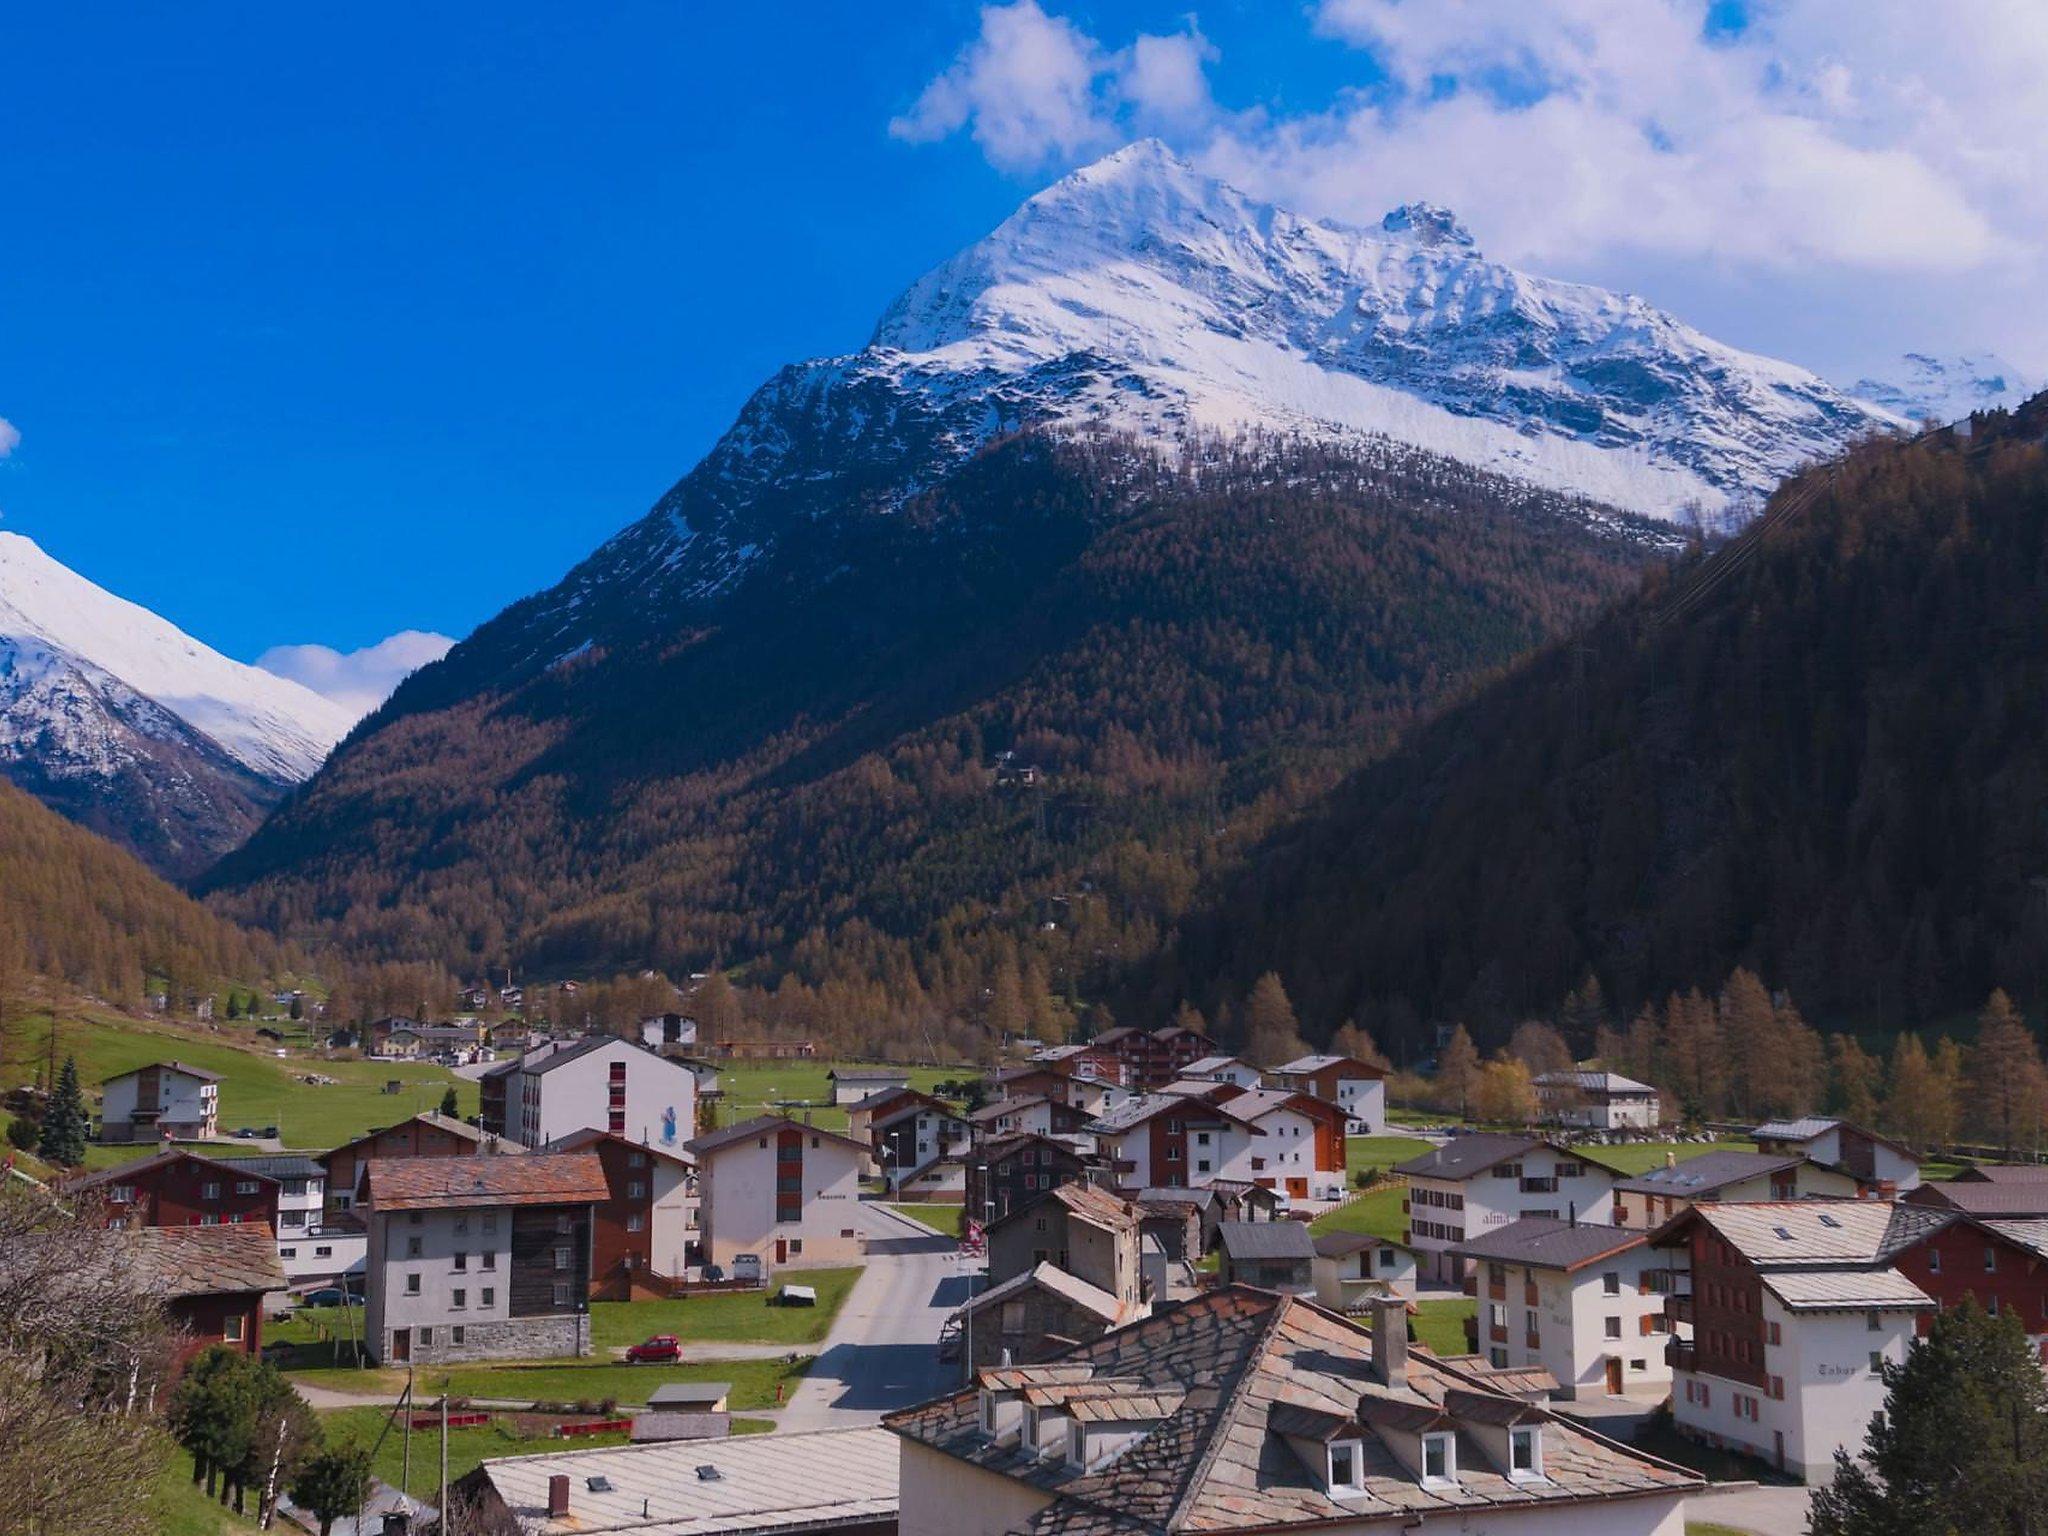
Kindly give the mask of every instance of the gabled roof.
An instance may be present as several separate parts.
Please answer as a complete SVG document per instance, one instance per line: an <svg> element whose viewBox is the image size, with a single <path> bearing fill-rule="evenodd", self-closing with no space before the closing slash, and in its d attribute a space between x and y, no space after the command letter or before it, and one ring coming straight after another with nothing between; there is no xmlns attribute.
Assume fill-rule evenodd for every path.
<svg viewBox="0 0 2048 1536"><path fill-rule="evenodd" d="M931 1095L914 1090L906 1090L895 1096L894 1101L870 1112L870 1129L876 1131L883 1130L907 1116L934 1111L948 1120L959 1121L964 1118L958 1109ZM871 1102L873 1097L853 1107L858 1108Z"/></svg>
<svg viewBox="0 0 2048 1536"><path fill-rule="evenodd" d="M1016 1207L990 1224L991 1230L1029 1215L1039 1215L1046 1204L1057 1203L1075 1218L1112 1232L1132 1231L1139 1225L1140 1215L1134 1206L1115 1193L1086 1181L1074 1180L1062 1184L1023 1205Z"/></svg>
<svg viewBox="0 0 2048 1536"><path fill-rule="evenodd" d="M1342 1257L1368 1249L1389 1247L1405 1253L1414 1252L1406 1243L1396 1239L1365 1232L1345 1230L1336 1230L1314 1235L1314 1249L1318 1257Z"/></svg>
<svg viewBox="0 0 2048 1536"><path fill-rule="evenodd" d="M1796 1169L1809 1162L1804 1156L1734 1151L1711 1151L1616 1182L1615 1191L1691 1198L1707 1194L1736 1183Z"/></svg>
<svg viewBox="0 0 2048 1536"><path fill-rule="evenodd" d="M1987 1218L2048 1217L2048 1184L2029 1181L1994 1182L1986 1181L1947 1181L1923 1183L1900 1198L1902 1204L1929 1209L1947 1209Z"/></svg>
<svg viewBox="0 0 2048 1536"><path fill-rule="evenodd" d="M102 1086L154 1068L160 1071L174 1071L207 1082L221 1082L220 1075L209 1070L176 1060L151 1063L109 1076L101 1080Z"/></svg>
<svg viewBox="0 0 2048 1536"><path fill-rule="evenodd" d="M787 1116L761 1115L700 1136L685 1144L684 1150L699 1159L746 1140L774 1134L787 1128L797 1130L808 1136L819 1137L865 1156L871 1155L872 1148L847 1136L801 1122Z"/></svg>
<svg viewBox="0 0 2048 1536"><path fill-rule="evenodd" d="M1622 1446L1560 1418L1545 1418L1544 1481L1516 1483L1472 1440L1461 1446L1459 1483L1426 1487L1389 1446L1396 1416L1479 1424L1522 1413L1526 1405L1491 1390L1482 1375L1451 1369L1421 1348L1411 1348L1404 1376L1392 1387L1372 1380L1370 1333L1303 1300L1245 1286L1225 1286L1081 1345L1031 1373L1063 1372L1059 1380L1018 1370L980 1373L980 1382L999 1390L1069 1392L1099 1381L1119 1384L1106 1398L1149 1394L1170 1412L1108 1464L1076 1471L1060 1457L1037 1458L1011 1439L997 1442L981 1432L975 1388L884 1417L885 1427L934 1451L1024 1484L1051 1503L1012 1528L1036 1536L1133 1536L1391 1522L1389 1529L1441 1514L1455 1525L1461 1513L1682 1494L1701 1485L1699 1475ZM1335 1500L1290 1443L1290 1431L1370 1416L1390 1422L1360 1424L1362 1492Z"/></svg>
<svg viewBox="0 0 2048 1536"><path fill-rule="evenodd" d="M1231 1055L1209 1055L1190 1062L1179 1069L1185 1076L1198 1076L1208 1072L1220 1071L1235 1066L1249 1069L1249 1064L1239 1057Z"/></svg>
<svg viewBox="0 0 2048 1536"><path fill-rule="evenodd" d="M1083 1128L1091 1134L1117 1135L1132 1129L1167 1111L1175 1111L1185 1114L1198 1114L1204 1109L1214 1109L1204 1101L1173 1094L1149 1093L1130 1098L1106 1110Z"/></svg>
<svg viewBox="0 0 2048 1536"><path fill-rule="evenodd" d="M110 1167L66 1179L62 1187L69 1192L129 1182L138 1176L177 1162L189 1160L232 1176L241 1172L236 1163L174 1147ZM274 1183L278 1180L270 1174L251 1168L243 1175ZM315 1176L324 1176L324 1172L315 1164Z"/></svg>
<svg viewBox="0 0 2048 1536"><path fill-rule="evenodd" d="M1648 1231L1542 1217L1523 1217L1504 1226L1488 1229L1447 1251L1478 1260L1519 1264L1569 1273L1647 1243Z"/></svg>
<svg viewBox="0 0 2048 1536"><path fill-rule="evenodd" d="M524 1067L530 1075L544 1075L610 1047L619 1046L679 1071L688 1071L671 1059L648 1047L638 1040L621 1036L605 1034L588 1036L572 1044L554 1050L534 1064Z"/></svg>
<svg viewBox="0 0 2048 1536"><path fill-rule="evenodd" d="M325 1179L326 1171L322 1164L306 1154L277 1154L249 1157L222 1157L214 1161L239 1173L251 1173L276 1181Z"/></svg>
<svg viewBox="0 0 2048 1536"><path fill-rule="evenodd" d="M1233 1260L1312 1260L1316 1255L1313 1239L1304 1223L1292 1221L1255 1222L1225 1221L1218 1225L1218 1238L1225 1254Z"/></svg>
<svg viewBox="0 0 2048 1536"><path fill-rule="evenodd" d="M127 1236L134 1249L138 1271L158 1294L168 1297L241 1294L283 1290L289 1284L281 1265L272 1231L266 1222L205 1226L147 1227L130 1230Z"/></svg>
<svg viewBox="0 0 2048 1536"><path fill-rule="evenodd" d="M461 1120L441 1115L438 1111L428 1111L371 1131L324 1154L327 1158L361 1147L384 1135L416 1123L480 1145L497 1141L505 1152L517 1155L525 1150L522 1146L493 1136Z"/></svg>
<svg viewBox="0 0 2048 1536"><path fill-rule="evenodd" d="M893 1083L907 1081L911 1074L910 1068L835 1068L828 1071L826 1075L829 1080L848 1083L875 1082Z"/></svg>
<svg viewBox="0 0 2048 1536"><path fill-rule="evenodd" d="M1321 1053L1302 1056L1275 1069L1277 1073L1290 1076L1316 1075L1337 1067L1355 1068L1345 1076L1374 1079L1381 1079L1386 1075L1382 1070L1345 1055Z"/></svg>
<svg viewBox="0 0 2048 1536"><path fill-rule="evenodd" d="M1562 1087L1590 1093L1655 1096L1659 1091L1654 1087L1616 1073L1584 1069L1546 1071L1533 1079L1537 1087Z"/></svg>
<svg viewBox="0 0 2048 1536"><path fill-rule="evenodd" d="M1845 1270L1828 1269L1767 1272L1761 1283L1786 1307L1794 1311L1850 1310L1933 1309L1937 1303L1909 1279L1892 1269Z"/></svg>
<svg viewBox="0 0 2048 1536"><path fill-rule="evenodd" d="M1897 1140L1836 1118L1808 1116L1796 1119L1767 1122L1754 1128L1750 1133L1753 1140L1762 1141L1810 1142L1836 1129L1852 1133L1884 1146L1917 1163L1921 1160L1917 1153Z"/></svg>
<svg viewBox="0 0 2048 1536"><path fill-rule="evenodd" d="M1694 1222L1702 1222L1758 1269L1849 1267L1887 1265L1894 1256L1953 1219L1947 1212L1872 1200L1821 1201L1702 1203L1688 1208L1652 1236L1657 1247L1674 1246Z"/></svg>
<svg viewBox="0 0 2048 1536"><path fill-rule="evenodd" d="M2027 1184L2048 1183L2048 1163L2030 1163L2026 1164L1981 1164L1963 1169L1955 1176L1954 1183L1970 1183L1985 1182L2003 1184Z"/></svg>
<svg viewBox="0 0 2048 1536"><path fill-rule="evenodd" d="M540 1151L547 1153L584 1151L605 1144L612 1144L652 1156L685 1168L694 1168L693 1162L678 1149L666 1149L632 1139L622 1134L594 1128L583 1128L560 1137L544 1145Z"/></svg>
<svg viewBox="0 0 2048 1536"><path fill-rule="evenodd" d="M380 1158L368 1162L361 1179L367 1202L374 1211L448 1209L488 1206L599 1203L610 1198L600 1159L590 1152L536 1153L519 1157L480 1156Z"/></svg>
<svg viewBox="0 0 2048 1536"><path fill-rule="evenodd" d="M1454 1136L1442 1146L1396 1165L1392 1171L1398 1174L1460 1181L1487 1171L1499 1163L1551 1145L1545 1139L1531 1136L1490 1133L1469 1133Z"/></svg>
<svg viewBox="0 0 2048 1536"><path fill-rule="evenodd" d="M1084 1160L1079 1150L1066 1140L1032 1131L1018 1131L989 1139L981 1144L974 1156L976 1160L986 1163L997 1162L1024 1148L1035 1144L1055 1149L1066 1158L1078 1164Z"/></svg>
<svg viewBox="0 0 2048 1536"><path fill-rule="evenodd" d="M1092 1313L1112 1327L1123 1320L1123 1310L1116 1297L1046 1261L1040 1263L975 1296L962 1306L961 1313L979 1313L1033 1289L1044 1289Z"/></svg>
<svg viewBox="0 0 2048 1536"><path fill-rule="evenodd" d="M1052 1102L1041 1094L1018 1099L997 1099L968 1114L965 1118L976 1125L991 1124L1007 1115Z"/></svg>

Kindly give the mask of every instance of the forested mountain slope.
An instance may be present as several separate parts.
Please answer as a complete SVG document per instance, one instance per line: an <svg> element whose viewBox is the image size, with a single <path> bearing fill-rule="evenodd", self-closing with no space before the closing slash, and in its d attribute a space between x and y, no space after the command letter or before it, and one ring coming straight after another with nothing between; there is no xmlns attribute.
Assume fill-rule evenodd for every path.
<svg viewBox="0 0 2048 1536"><path fill-rule="evenodd" d="M1253 976L1276 966L1313 1030L1355 1016L1396 1044L1421 1041L1423 1022L1460 1019L1497 1028L1556 1004L1591 969L1623 1009L1682 986L1716 986L1738 962L1790 990L1808 1014L1901 1023L1976 1007L1996 984L2038 1003L2048 992L2048 584L2048 396L1911 444L1873 443L1788 484L1755 532L1699 564L1653 573L1635 598L1453 709L1279 833L1184 926L1140 993L1157 1000L1238 995Z"/></svg>
<svg viewBox="0 0 2048 1536"><path fill-rule="evenodd" d="M577 652L508 685L471 694L447 688L462 664L423 672L211 880L222 911L354 954L522 965L544 975L653 964L674 973L759 959L756 976L874 981L894 1006L928 998L952 1016L975 1012L1005 967L1035 989L1092 997L1155 942L1217 862L1447 698L1588 614L1677 541L1671 532L1390 444L1368 454L1277 442L1165 458L1121 438L1061 443L1032 433L1000 443L900 508L799 522L722 604L674 630ZM998 783L991 765L1006 750L1019 772Z"/></svg>

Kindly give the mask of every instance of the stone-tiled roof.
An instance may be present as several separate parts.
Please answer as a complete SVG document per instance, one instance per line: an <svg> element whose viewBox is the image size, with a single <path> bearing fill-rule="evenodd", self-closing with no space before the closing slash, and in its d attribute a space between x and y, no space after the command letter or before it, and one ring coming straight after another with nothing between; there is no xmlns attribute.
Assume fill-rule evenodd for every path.
<svg viewBox="0 0 2048 1536"><path fill-rule="evenodd" d="M1396 1165L1392 1171L1398 1174L1460 1181L1486 1171L1497 1164L1523 1155L1546 1145L1542 1138L1492 1133L1472 1133L1453 1137L1442 1146Z"/></svg>
<svg viewBox="0 0 2048 1536"><path fill-rule="evenodd" d="M1543 1217L1523 1217L1503 1226L1486 1230L1447 1251L1471 1259L1519 1264L1570 1272L1648 1242L1648 1231Z"/></svg>
<svg viewBox="0 0 2048 1536"><path fill-rule="evenodd" d="M65 1179L62 1187L68 1191L80 1191L131 1182L138 1176L180 1161L189 1160L228 1174L235 1173L236 1165L226 1160L174 1147L106 1168ZM269 1175L252 1169L252 1176L274 1182Z"/></svg>
<svg viewBox="0 0 2048 1536"><path fill-rule="evenodd" d="M2019 1181L2007 1182L1952 1181L1922 1184L1902 1197L1902 1203L1927 1208L1945 1208L1984 1218L2023 1218L2048 1217L2048 1182Z"/></svg>
<svg viewBox="0 0 2048 1536"><path fill-rule="evenodd" d="M379 1158L370 1160L362 1177L369 1205L376 1211L466 1208L476 1206L601 1203L610 1197L600 1158L589 1152L565 1153L536 1153L521 1157L486 1156Z"/></svg>
<svg viewBox="0 0 2048 1536"><path fill-rule="evenodd" d="M1044 1289L1096 1315L1112 1327L1124 1319L1124 1309L1118 1298L1048 1262L1042 1262L974 1296L960 1308L961 1313L980 1313L1033 1289Z"/></svg>
<svg viewBox="0 0 2048 1536"><path fill-rule="evenodd" d="M1850 1270L1827 1269L1773 1272L1765 1274L1762 1282L1782 1304L1794 1311L1818 1310L1923 1309L1935 1307L1935 1301L1906 1277L1891 1269Z"/></svg>
<svg viewBox="0 0 2048 1536"><path fill-rule="evenodd" d="M990 1224L992 1229L1023 1218L1028 1214L1042 1214L1042 1208L1049 1203L1056 1203L1065 1208L1071 1216L1112 1232L1134 1230L1140 1223L1140 1214L1135 1206L1114 1192L1094 1184L1079 1180L1071 1180L1014 1209Z"/></svg>
<svg viewBox="0 0 2048 1536"><path fill-rule="evenodd" d="M1668 1195L1683 1198L1694 1197L1746 1180L1798 1168L1808 1161L1805 1157L1737 1151L1711 1151L1616 1182L1616 1192Z"/></svg>
<svg viewBox="0 0 2048 1536"><path fill-rule="evenodd" d="M1142 1438L1107 1464L1077 1470L1060 1457L1030 1457L1013 1438L994 1442L980 1428L977 1391L962 1391L883 1420L895 1433L974 1466L1027 1483L1053 1499L1021 1529L1038 1536L1121 1536L1125 1533L1223 1531L1382 1519L1409 1522L1432 1514L1567 1505L1575 1502L1682 1493L1701 1485L1697 1474L1641 1454L1538 1410L1545 1442L1543 1481L1514 1483L1474 1436L1460 1433L1458 1482L1425 1488L1390 1449L1389 1437L1408 1433L1385 1420L1406 1415L1475 1424L1479 1414L1521 1413L1523 1406L1418 1349L1411 1352L1404 1377L1391 1387L1373 1380L1369 1332L1305 1301L1233 1285L1176 1306L1068 1352L1052 1365L1084 1380L1118 1379L1176 1405ZM1305 1414L1352 1423L1362 1444L1363 1492L1333 1499L1287 1438ZM983 1372L982 1381L1002 1387L1002 1372Z"/></svg>
<svg viewBox="0 0 2048 1536"><path fill-rule="evenodd" d="M1552 1070L1534 1078L1535 1086L1571 1089L1588 1093L1631 1096L1656 1095L1658 1091L1652 1086L1616 1073L1588 1069Z"/></svg>
<svg viewBox="0 0 2048 1536"><path fill-rule="evenodd" d="M127 1236L135 1248L138 1269L157 1293L170 1298L284 1290L289 1283L282 1268L271 1228L265 1222L200 1226L134 1228Z"/></svg>
<svg viewBox="0 0 2048 1536"><path fill-rule="evenodd" d="M207 1069L176 1060L153 1063L112 1075L101 1080L103 1085L122 1080L153 1068L161 1072L177 1072L205 1082L217 1083L221 1081L220 1075Z"/></svg>
<svg viewBox="0 0 2048 1536"><path fill-rule="evenodd" d="M722 1129L706 1133L685 1144L683 1150L699 1158L750 1138L772 1135L786 1128L793 1128L809 1136L820 1137L866 1156L872 1150L867 1145L843 1135L779 1115L760 1115Z"/></svg>
<svg viewBox="0 0 2048 1536"><path fill-rule="evenodd" d="M1293 1221L1224 1221L1218 1225L1219 1241L1225 1253L1233 1260L1312 1260L1315 1256L1314 1242L1305 1224Z"/></svg>
<svg viewBox="0 0 2048 1536"><path fill-rule="evenodd" d="M1657 1238L1664 1245L1666 1235L1699 1219L1753 1264L1762 1269L1873 1266L1889 1262L1892 1257L1954 1218L1939 1210L1883 1202L1846 1200L1700 1204L1673 1220Z"/></svg>
<svg viewBox="0 0 2048 1536"><path fill-rule="evenodd" d="M2048 1183L2048 1164L2035 1163L2031 1164L1983 1164L1965 1169L1956 1176L1955 1183L1986 1182L2004 1184L2031 1184Z"/></svg>
<svg viewBox="0 0 2048 1536"><path fill-rule="evenodd" d="M1808 1141L1818 1138L1843 1123L1833 1118L1808 1116L1790 1120L1770 1121L1755 1127L1751 1133L1752 1139L1763 1140Z"/></svg>

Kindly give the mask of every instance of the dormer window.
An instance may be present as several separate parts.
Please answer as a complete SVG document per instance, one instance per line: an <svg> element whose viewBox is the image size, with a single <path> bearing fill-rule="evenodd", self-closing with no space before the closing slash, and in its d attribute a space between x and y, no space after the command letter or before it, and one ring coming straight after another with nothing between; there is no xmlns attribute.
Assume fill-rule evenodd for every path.
<svg viewBox="0 0 2048 1536"><path fill-rule="evenodd" d="M1423 1457L1423 1481L1425 1485L1439 1485L1455 1483L1457 1479L1455 1436L1450 1432L1435 1432L1422 1435Z"/></svg>
<svg viewBox="0 0 2048 1536"><path fill-rule="evenodd" d="M1327 1486L1332 1495L1363 1492L1363 1469L1362 1442L1355 1440L1344 1440L1331 1443L1328 1447Z"/></svg>
<svg viewBox="0 0 2048 1536"><path fill-rule="evenodd" d="M1086 1439L1083 1425L1077 1421L1069 1421L1068 1430L1066 1460L1070 1466L1076 1469L1086 1469Z"/></svg>
<svg viewBox="0 0 2048 1536"><path fill-rule="evenodd" d="M1543 1479L1540 1429L1537 1425L1512 1427L1509 1438L1511 1479L1517 1481L1530 1481Z"/></svg>
<svg viewBox="0 0 2048 1536"><path fill-rule="evenodd" d="M999 1407L996 1393L984 1388L980 1395L980 1426L983 1434L993 1438L998 1434Z"/></svg>

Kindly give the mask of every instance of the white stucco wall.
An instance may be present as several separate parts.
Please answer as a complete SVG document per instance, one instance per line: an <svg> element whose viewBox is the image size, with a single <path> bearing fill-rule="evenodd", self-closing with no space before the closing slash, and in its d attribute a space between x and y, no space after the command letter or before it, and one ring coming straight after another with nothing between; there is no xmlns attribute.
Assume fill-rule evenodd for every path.
<svg viewBox="0 0 2048 1536"><path fill-rule="evenodd" d="M1611 1358L1621 1361L1623 1390L1664 1392L1672 1375L1665 1358L1666 1333L1642 1333L1644 1317L1661 1318L1666 1300L1661 1293L1643 1291L1645 1275L1663 1271L1666 1257L1639 1247L1575 1272L1507 1264L1505 1301L1492 1299L1487 1265L1479 1263L1479 1352L1500 1365L1549 1369L1568 1398L1595 1397L1607 1394L1607 1362ZM1490 1338L1496 1306L1504 1310L1508 1337L1504 1343ZM1527 1347L1529 1311L1536 1312L1538 1348ZM1533 1277L1539 1298L1533 1310L1526 1302L1525 1283ZM1610 1318L1619 1325L1619 1337L1607 1337ZM1613 1276L1618 1291L1608 1295L1608 1276Z"/></svg>
<svg viewBox="0 0 2048 1536"><path fill-rule="evenodd" d="M863 1156L856 1147L799 1125L803 1138L801 1219L792 1223L776 1221L778 1169L775 1128L712 1151L700 1163L699 1197L706 1261L729 1266L735 1254L756 1253L766 1267L774 1265L777 1238L789 1245L783 1262L788 1268L857 1260L862 1252L854 1221Z"/></svg>

